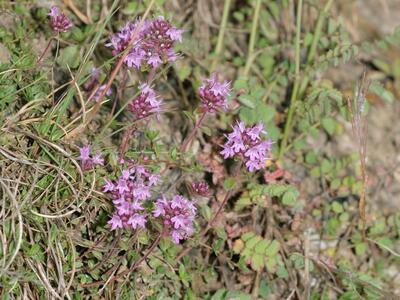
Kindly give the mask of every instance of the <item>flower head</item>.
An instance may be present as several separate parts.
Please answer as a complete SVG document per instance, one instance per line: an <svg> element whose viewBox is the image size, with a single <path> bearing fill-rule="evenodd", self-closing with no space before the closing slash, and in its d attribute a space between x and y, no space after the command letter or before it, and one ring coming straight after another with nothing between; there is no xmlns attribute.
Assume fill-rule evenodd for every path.
<svg viewBox="0 0 400 300"><path fill-rule="evenodd" d="M81 161L81 166L84 171L88 170L92 168L96 165L104 165L104 159L102 158L102 154L98 151L92 158L90 155L91 149L91 145L87 145L82 147L78 147L80 152L80 155L78 159Z"/></svg>
<svg viewBox="0 0 400 300"><path fill-rule="evenodd" d="M164 197L157 200L155 205L155 209L153 212L153 216L162 218L163 224L171 236L175 243L179 244L180 240L186 239L193 231L193 225L194 219L196 212L196 208L192 202L180 195L175 195L172 199L168 199Z"/></svg>
<svg viewBox="0 0 400 300"><path fill-rule="evenodd" d="M248 170L251 172L258 170L264 167L267 160L270 159L270 155L272 143L271 139L263 140L260 135L262 133L267 133L263 131L263 126L261 123L251 127L246 128L243 122L239 122L233 126L233 132L227 135L228 140L223 147L224 148L221 152L225 159L232 157L237 156L244 162Z"/></svg>
<svg viewBox="0 0 400 300"><path fill-rule="evenodd" d="M193 184L192 182L192 187L194 194L201 196L206 197L210 195L209 187L207 183L205 182L194 182Z"/></svg>
<svg viewBox="0 0 400 300"><path fill-rule="evenodd" d="M212 74L209 79L204 79L202 85L198 90L200 97L201 103L201 107L206 111L212 113L220 109L226 110L227 106L227 99L231 90L229 81L219 82L216 74Z"/></svg>
<svg viewBox="0 0 400 300"><path fill-rule="evenodd" d="M154 69L168 61L176 61L176 55L173 49L176 41L181 42L183 30L173 27L170 22L169 22L160 16L153 20L148 20L144 22L141 28L138 28L140 22L129 22L110 38L110 42L106 46L113 48L112 54L116 55L125 50L127 47L134 34L136 37L130 50L124 61L128 67L134 67L139 68L142 66L148 66Z"/></svg>
<svg viewBox="0 0 400 300"><path fill-rule="evenodd" d="M129 109L136 118L137 119L141 119L145 118L154 113L160 113L161 100L159 100L155 92L150 85L146 84L140 84L141 94L129 103Z"/></svg>
<svg viewBox="0 0 400 300"><path fill-rule="evenodd" d="M50 8L50 13L48 14L50 17L50 25L52 29L58 33L65 32L73 26L73 24L69 18L62 12L60 12L59 8L54 6Z"/></svg>
<svg viewBox="0 0 400 300"><path fill-rule="evenodd" d="M139 227L144 228L147 221L148 216L143 206L142 207L143 202L150 199L151 195L151 188L154 184L153 174L148 169L143 166L136 166L138 167L123 170L121 176L114 182L107 179L103 189L104 192L109 192L112 196L115 209L113 216L109 221L112 230L119 228L130 228L135 229Z"/></svg>

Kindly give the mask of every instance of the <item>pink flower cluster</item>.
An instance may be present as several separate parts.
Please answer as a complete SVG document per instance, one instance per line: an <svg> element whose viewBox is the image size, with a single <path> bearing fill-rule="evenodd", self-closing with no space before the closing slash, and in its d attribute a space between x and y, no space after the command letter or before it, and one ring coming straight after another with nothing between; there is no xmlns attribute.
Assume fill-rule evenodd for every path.
<svg viewBox="0 0 400 300"><path fill-rule="evenodd" d="M260 123L251 127L245 127L244 122L237 122L237 124L233 126L233 132L227 135L227 141L223 147L224 148L221 152L225 159L232 157L237 156L244 161L247 168L250 172L263 168L266 164L266 162L270 157L272 143L271 139L263 140L260 136L261 133L267 134L263 129L263 124Z"/></svg>
<svg viewBox="0 0 400 300"><path fill-rule="evenodd" d="M110 43L106 44L106 46L114 48L112 52L114 56L125 50L129 43L134 33L138 30L134 43L129 53L125 59L125 62L128 67L134 67L139 68L142 66L150 66L155 69L160 65L169 61L174 61L177 59L174 49L175 42L182 40L182 36L183 30L175 28L171 24L161 16L160 16L153 20L148 20L144 21L142 27L138 29L139 21L135 22L129 22L111 37Z"/></svg>
<svg viewBox="0 0 400 300"><path fill-rule="evenodd" d="M136 119L141 119L145 118L154 113L160 113L160 108L162 101L158 99L155 92L149 84L144 83L140 85L141 94L129 103L129 109Z"/></svg>
<svg viewBox="0 0 400 300"><path fill-rule="evenodd" d="M153 212L153 216L162 218L163 224L165 228L170 234L172 238L175 243L179 244L180 240L185 239L192 234L193 230L193 223L195 216L196 212L196 208L191 201L179 195L175 195L172 199L168 199L164 197L158 199L155 205L156 207Z"/></svg>
<svg viewBox="0 0 400 300"><path fill-rule="evenodd" d="M121 172L122 174L115 183L107 179L102 192L110 192L113 198L113 202L116 208L114 215L108 223L111 225L112 230L119 228L126 228L130 227L134 229L138 227L145 227L147 220L147 214L144 207L142 206L144 201L148 200L151 196L151 188L159 182L159 175L151 173L148 169L143 166L138 166Z"/></svg>
<svg viewBox="0 0 400 300"><path fill-rule="evenodd" d="M81 160L81 167L84 171L88 170L92 168L96 165L100 165L103 166L104 164L104 160L100 152L97 152L94 156L90 156L91 149L91 145L86 145L88 146L79 147L80 153L79 160Z"/></svg>
<svg viewBox="0 0 400 300"><path fill-rule="evenodd" d="M196 182L192 183L192 189L194 194L197 195L201 196L206 197L210 195L209 186L206 182Z"/></svg>
<svg viewBox="0 0 400 300"><path fill-rule="evenodd" d="M50 25L52 29L58 33L65 32L73 26L73 24L69 18L62 12L60 12L59 8L54 6L50 8L50 13L48 14L50 17Z"/></svg>
<svg viewBox="0 0 400 300"><path fill-rule="evenodd" d="M220 109L226 110L227 106L227 99L231 90L230 82L227 81L221 82L218 81L218 76L213 73L209 79L204 79L202 85L198 91L200 96L201 104L202 109L208 112L212 113Z"/></svg>

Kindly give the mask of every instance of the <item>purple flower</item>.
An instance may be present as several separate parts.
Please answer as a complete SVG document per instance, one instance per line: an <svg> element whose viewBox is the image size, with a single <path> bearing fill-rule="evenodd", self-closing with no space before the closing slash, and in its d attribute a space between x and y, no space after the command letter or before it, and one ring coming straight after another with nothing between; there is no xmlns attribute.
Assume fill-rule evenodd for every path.
<svg viewBox="0 0 400 300"><path fill-rule="evenodd" d="M130 50L124 61L128 67L134 67L139 68L142 66L156 68L166 62L176 60L176 56L174 50L174 46L177 41L181 42L183 30L178 29L174 27L162 17L159 17L153 20L146 20L140 30L136 33L136 37ZM125 50L138 27L139 21L135 22L129 22L125 25L116 33L111 37L110 42L105 45L108 47L112 47L113 49L112 53L114 56Z"/></svg>
<svg viewBox="0 0 400 300"><path fill-rule="evenodd" d="M120 195L124 193L125 191L129 191L128 184L127 186L127 181L125 179L121 178L120 178L117 183L116 188L118 191Z"/></svg>
<svg viewBox="0 0 400 300"><path fill-rule="evenodd" d="M109 224L111 225L111 229L114 230L117 228L122 228L123 226L123 224L121 218L116 214L114 214L112 218L112 219L109 220L108 223Z"/></svg>
<svg viewBox="0 0 400 300"><path fill-rule="evenodd" d="M207 183L205 182L194 182L193 184L192 182L192 187L194 194L201 196L206 197L210 195L209 187Z"/></svg>
<svg viewBox="0 0 400 300"><path fill-rule="evenodd" d="M233 132L227 135L227 140L223 147L223 149L220 153L224 156L224 159L236 156L240 158L245 164L250 173L261 169L265 166L266 162L270 157L272 142L270 139L263 141L260 135L262 133L266 134L261 123L251 127L246 128L243 122L237 122L237 124L233 126Z"/></svg>
<svg viewBox="0 0 400 300"><path fill-rule="evenodd" d="M86 160L90 159L91 145L86 145L88 146L78 147L80 152L80 154L79 159L82 160Z"/></svg>
<svg viewBox="0 0 400 300"><path fill-rule="evenodd" d="M110 192L114 191L115 186L114 185L112 182L106 179L105 180L106 183L103 186L103 192Z"/></svg>
<svg viewBox="0 0 400 300"><path fill-rule="evenodd" d="M113 203L115 207L115 211L113 216L109 223L112 229L121 228L129 228L136 229L140 227L144 228L147 221L147 215L143 206L144 201L149 200L151 196L151 192L150 188L156 184L155 179L158 175L152 174L145 166L140 165L123 170L121 176L114 182L106 180L106 183L103 188L112 195Z"/></svg>
<svg viewBox="0 0 400 300"><path fill-rule="evenodd" d="M101 157L101 153L99 152L97 152L96 155L93 156L92 159L93 164L98 165L102 165L103 167L104 163L104 159Z"/></svg>
<svg viewBox="0 0 400 300"><path fill-rule="evenodd" d="M156 174L151 174L149 177L149 185L152 186L156 185L159 181L160 177L160 175Z"/></svg>
<svg viewBox="0 0 400 300"><path fill-rule="evenodd" d="M81 160L81 166L84 171L88 170L92 168L97 165L99 165L103 166L104 164L104 159L100 156L103 155L99 152L97 152L92 158L90 155L91 149L91 145L89 145L82 147L78 147L80 152L80 155L78 159Z"/></svg>
<svg viewBox="0 0 400 300"><path fill-rule="evenodd" d="M147 117L154 113L158 114L161 110L160 108L161 104L161 100L157 99L155 91L147 84L140 84L141 94L129 103L129 109L134 116L138 119L142 119Z"/></svg>
<svg viewBox="0 0 400 300"><path fill-rule="evenodd" d="M209 79L204 79L202 85L198 90L200 97L201 105L202 109L211 113L212 113L220 109L226 110L227 106L227 99L231 90L229 81L219 82L216 74L212 74Z"/></svg>
<svg viewBox="0 0 400 300"><path fill-rule="evenodd" d="M127 223L127 224L131 225L133 229L136 229L138 226L144 228L147 220L145 215L140 214L136 213L137 214L132 215L129 219Z"/></svg>
<svg viewBox="0 0 400 300"><path fill-rule="evenodd" d="M166 33L172 40L182 42L182 35L184 31L185 30L179 29L172 27L173 28L168 29Z"/></svg>
<svg viewBox="0 0 400 300"><path fill-rule="evenodd" d="M196 212L196 208L193 203L182 196L176 195L170 200L164 197L157 200L153 214L154 217L161 217L163 221L163 224L171 236L175 243L179 243L181 239L182 240L187 238L193 231L193 225L194 219Z"/></svg>
<svg viewBox="0 0 400 300"><path fill-rule="evenodd" d="M73 25L71 21L64 13L60 12L58 8L54 6L50 8L50 13L48 14L50 17L50 25L52 29L58 33L64 32L69 31L67 30L73 26Z"/></svg>

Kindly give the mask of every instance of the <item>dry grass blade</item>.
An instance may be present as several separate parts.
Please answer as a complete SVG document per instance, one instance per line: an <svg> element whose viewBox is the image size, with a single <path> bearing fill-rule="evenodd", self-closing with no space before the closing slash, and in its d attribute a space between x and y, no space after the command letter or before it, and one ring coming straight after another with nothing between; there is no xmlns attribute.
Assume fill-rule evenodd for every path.
<svg viewBox="0 0 400 300"><path fill-rule="evenodd" d="M367 175L366 164L367 156L366 141L368 125L364 113L364 108L366 100L366 95L368 91L370 83L366 78L366 71L364 71L361 79L358 83L355 90L355 94L353 99L347 98L347 104L350 117L352 125L353 133L357 140L360 158L361 171L362 181L362 186L360 194L359 209L359 214L362 222L363 228L363 235L365 239L366 217L366 197Z"/></svg>

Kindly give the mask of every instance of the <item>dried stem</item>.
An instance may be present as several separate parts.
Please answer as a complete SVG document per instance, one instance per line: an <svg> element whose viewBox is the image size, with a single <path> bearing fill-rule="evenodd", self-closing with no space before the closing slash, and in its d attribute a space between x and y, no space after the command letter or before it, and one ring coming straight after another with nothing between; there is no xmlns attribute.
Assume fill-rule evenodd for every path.
<svg viewBox="0 0 400 300"><path fill-rule="evenodd" d="M204 119L206 115L207 111L204 111L197 122L196 123L192 131L186 139L185 139L180 148L180 152L185 152L187 148L187 147L193 139L196 133L201 126Z"/></svg>
<svg viewBox="0 0 400 300"><path fill-rule="evenodd" d="M353 133L357 139L360 158L361 173L362 179L362 185L360 193L359 210L359 214L362 222L362 226L363 236L365 239L366 218L366 214L365 210L366 204L366 188L368 177L367 179L366 162L367 154L366 145L367 127L367 123L363 114L363 110L366 99L365 95L367 92L369 87L369 83L366 79L366 71L364 71L361 81L357 85L354 98L352 101L349 97L347 100L347 104L352 126Z"/></svg>
<svg viewBox="0 0 400 300"><path fill-rule="evenodd" d="M36 63L38 64L36 65L40 65L44 57L48 51L51 45L53 38L49 38L51 39L49 40L46 47L39 58L38 59Z"/></svg>

